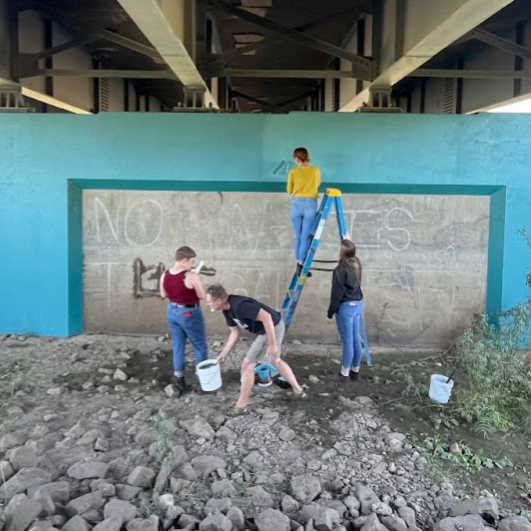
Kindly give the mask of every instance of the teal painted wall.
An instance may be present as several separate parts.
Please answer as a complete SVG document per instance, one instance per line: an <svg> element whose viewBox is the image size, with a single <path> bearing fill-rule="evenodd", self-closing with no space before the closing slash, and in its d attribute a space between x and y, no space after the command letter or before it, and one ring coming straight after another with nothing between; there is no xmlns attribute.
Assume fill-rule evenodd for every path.
<svg viewBox="0 0 531 531"><path fill-rule="evenodd" d="M50 115L2 115L0 122L0 267L3 288L0 298L0 333L24 333L64 336L82 332L82 272L81 203L82 188L174 190L283 191L292 149L300 144L309 148L314 162L321 167L324 182L352 193L490 194L491 200L487 303L489 311L508 308L526 297L525 273L531 260L517 230L531 223L531 115L484 115L476 116L325 114L303 113L286 115L103 114L96 116Z"/></svg>

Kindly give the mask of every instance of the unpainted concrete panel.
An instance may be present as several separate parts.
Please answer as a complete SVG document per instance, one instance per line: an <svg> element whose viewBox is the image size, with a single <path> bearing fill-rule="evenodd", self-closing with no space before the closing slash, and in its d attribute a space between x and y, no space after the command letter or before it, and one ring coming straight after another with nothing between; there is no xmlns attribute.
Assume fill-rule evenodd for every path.
<svg viewBox="0 0 531 531"><path fill-rule="evenodd" d="M161 333L166 331L165 305L158 296L158 279L163 269L172 266L175 249L186 244L197 250L198 258L217 271L215 277L202 277L205 284L221 281L230 292L253 296L274 307L280 307L295 266L292 247L293 235L289 215L289 198L286 194L84 191L84 308L85 330L90 332ZM485 303L489 197L384 195L344 195L343 199L346 216L364 268L363 287L366 299L365 318L370 341L374 344L442 347L455 340L475 312L483 310ZM329 300L331 273L316 270L305 286L289 335L306 340L335 341L338 334L325 318ZM335 216L331 213L316 258L323 260L337 259L339 241ZM227 333L222 316L211 313L205 305L204 311L209 333ZM334 267L328 264L313 264L319 267Z"/></svg>

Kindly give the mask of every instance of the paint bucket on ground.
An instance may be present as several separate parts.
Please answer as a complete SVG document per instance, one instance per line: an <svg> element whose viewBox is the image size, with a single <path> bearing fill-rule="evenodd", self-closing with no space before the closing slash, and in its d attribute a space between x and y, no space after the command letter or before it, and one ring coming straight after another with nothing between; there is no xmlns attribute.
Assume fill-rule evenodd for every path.
<svg viewBox="0 0 531 531"><path fill-rule="evenodd" d="M439 403L444 404L448 403L454 383L455 382L446 376L438 374L432 374L430 379L429 396L431 399Z"/></svg>
<svg viewBox="0 0 531 531"><path fill-rule="evenodd" d="M257 377L257 382L260 387L266 387L270 386L273 382L273 376L269 365L263 364L255 367L255 373Z"/></svg>
<svg viewBox="0 0 531 531"><path fill-rule="evenodd" d="M196 372L202 391L207 392L213 392L221 388L222 384L220 365L217 360L205 360L196 365Z"/></svg>

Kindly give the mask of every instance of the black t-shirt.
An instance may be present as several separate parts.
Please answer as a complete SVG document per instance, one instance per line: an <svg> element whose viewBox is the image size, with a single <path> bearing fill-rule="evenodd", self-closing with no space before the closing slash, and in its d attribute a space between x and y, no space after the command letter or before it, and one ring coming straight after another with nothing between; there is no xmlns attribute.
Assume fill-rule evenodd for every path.
<svg viewBox="0 0 531 531"><path fill-rule="evenodd" d="M228 302L230 305L230 310L222 310L228 327L237 327L245 329L254 334L261 335L265 334L265 329L262 322L256 320L259 312L262 309L270 314L275 326L280 322L281 318L280 313L250 297L234 295L229 295Z"/></svg>

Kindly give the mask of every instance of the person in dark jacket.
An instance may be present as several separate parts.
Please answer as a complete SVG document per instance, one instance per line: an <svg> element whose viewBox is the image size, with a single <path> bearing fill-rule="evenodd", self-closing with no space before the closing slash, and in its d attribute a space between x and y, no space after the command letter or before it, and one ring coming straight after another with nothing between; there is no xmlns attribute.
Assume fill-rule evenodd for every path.
<svg viewBox="0 0 531 531"><path fill-rule="evenodd" d="M348 239L343 239L340 246L339 265L334 269L332 277L331 299L327 315L330 323L335 314L337 327L342 343L342 366L338 378L341 383L359 379L359 374L362 352L360 333L360 324L363 308L363 294L361 289L362 267L360 262L356 255L356 245Z"/></svg>

